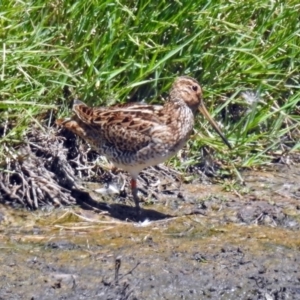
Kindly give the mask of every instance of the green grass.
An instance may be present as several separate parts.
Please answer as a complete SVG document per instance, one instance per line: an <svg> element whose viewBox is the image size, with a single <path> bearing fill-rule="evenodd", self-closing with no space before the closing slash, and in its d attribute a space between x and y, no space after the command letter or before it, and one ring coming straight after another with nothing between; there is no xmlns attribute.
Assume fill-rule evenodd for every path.
<svg viewBox="0 0 300 300"><path fill-rule="evenodd" d="M210 127L199 118L196 130L199 134L189 143L190 163L195 163L200 147L206 144L216 150L216 157L235 164L238 168L264 164L272 161L275 153L299 149L299 129L300 65L300 28L299 15L300 5L297 0L279 1L191 1L131 1L127 0L61 1L21 1L3 0L0 15L0 58L2 66L0 72L0 141L2 154L4 145L16 145L22 142L27 126L38 123L46 127L52 120L39 118L42 112L50 111L57 116L69 114L70 103L63 99L63 86L70 86L79 98L91 105L104 105L132 100L144 100L150 103L159 102L159 96L167 92L174 78L179 75L186 74L197 78L204 88L206 105L213 116L223 124L223 130L234 147L234 151L228 151ZM259 101L249 105L241 96L241 92L249 90L259 93ZM237 119L231 116L234 104L241 112Z"/></svg>

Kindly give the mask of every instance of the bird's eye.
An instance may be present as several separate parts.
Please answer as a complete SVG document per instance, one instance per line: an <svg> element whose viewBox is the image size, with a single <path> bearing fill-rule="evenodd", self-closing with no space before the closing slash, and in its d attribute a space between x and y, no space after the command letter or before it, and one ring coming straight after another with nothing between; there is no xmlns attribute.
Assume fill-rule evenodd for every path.
<svg viewBox="0 0 300 300"><path fill-rule="evenodd" d="M195 85L191 87L193 88L192 89L195 91L199 90L197 89L199 88Z"/></svg>

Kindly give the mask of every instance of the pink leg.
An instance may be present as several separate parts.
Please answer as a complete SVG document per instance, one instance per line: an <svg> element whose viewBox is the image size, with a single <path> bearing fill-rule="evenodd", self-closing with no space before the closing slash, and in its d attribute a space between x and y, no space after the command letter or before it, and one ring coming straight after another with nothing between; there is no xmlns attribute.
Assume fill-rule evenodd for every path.
<svg viewBox="0 0 300 300"><path fill-rule="evenodd" d="M137 180L132 178L131 181L131 186L133 198L136 206L136 210L139 215L140 212L139 199L137 193L138 192L137 185Z"/></svg>

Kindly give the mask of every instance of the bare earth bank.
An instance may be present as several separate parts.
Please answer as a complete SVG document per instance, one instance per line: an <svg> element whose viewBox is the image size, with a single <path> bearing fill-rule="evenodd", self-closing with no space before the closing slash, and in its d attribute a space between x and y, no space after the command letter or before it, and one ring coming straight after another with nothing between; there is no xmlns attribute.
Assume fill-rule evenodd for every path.
<svg viewBox="0 0 300 300"><path fill-rule="evenodd" d="M287 167L280 165L263 172L248 172L243 174L247 185L243 190L227 192L223 191L221 186L213 185L186 185L181 188L184 199L164 198L153 204L144 205L143 217L152 220L138 223L111 217L107 212L95 211L76 206L46 211L34 211L14 210L6 206L0 206L0 265L0 299L267 299L300 299L300 166ZM119 204L113 204L118 216L132 208ZM95 200L97 195L91 194Z"/></svg>

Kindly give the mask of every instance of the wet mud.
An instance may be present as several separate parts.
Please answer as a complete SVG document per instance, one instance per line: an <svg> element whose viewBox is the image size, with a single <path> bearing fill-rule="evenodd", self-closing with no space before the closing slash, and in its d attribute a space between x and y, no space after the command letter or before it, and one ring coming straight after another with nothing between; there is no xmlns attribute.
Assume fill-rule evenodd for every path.
<svg viewBox="0 0 300 300"><path fill-rule="evenodd" d="M86 186L87 191L75 197L81 200L77 205L54 209L50 207L35 211L16 210L4 205L0 206L0 299L267 299L300 299L300 166L273 165L264 170L243 172L243 177L247 186L236 186L226 182L221 185L213 184L187 184L180 187L180 197L162 195L157 201L144 203L140 221L135 220L133 204L128 202L121 203L111 199L108 203L92 191L96 182Z"/></svg>

